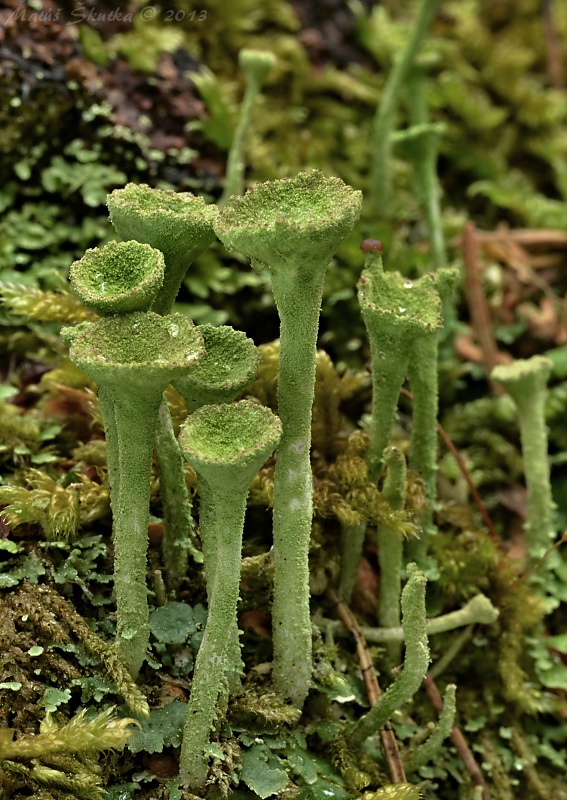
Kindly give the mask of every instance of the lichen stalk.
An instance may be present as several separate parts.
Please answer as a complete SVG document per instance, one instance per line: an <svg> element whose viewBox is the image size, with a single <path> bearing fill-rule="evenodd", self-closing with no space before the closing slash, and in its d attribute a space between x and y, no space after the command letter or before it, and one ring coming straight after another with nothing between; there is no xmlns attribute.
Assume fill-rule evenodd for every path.
<svg viewBox="0 0 567 800"><path fill-rule="evenodd" d="M441 0L422 0L415 23L412 28L405 50L394 64L386 82L373 122L371 137L372 155L370 182L370 192L373 209L382 209L382 214L388 214L391 202L392 190L392 134L395 124L395 117L400 95L422 43L431 20Z"/></svg>
<svg viewBox="0 0 567 800"><path fill-rule="evenodd" d="M209 757L206 751L214 721L215 711L227 669L234 674L241 668L237 623L237 607L240 579L242 534L249 486L255 474L277 445L281 435L281 422L271 411L250 401L205 407L188 418L180 433L180 443L186 458L197 473L199 484L200 508L200 530L204 548L209 610L204 639L198 652L184 730L180 761L180 776L192 790L202 789L206 781Z"/></svg>
<svg viewBox="0 0 567 800"><path fill-rule="evenodd" d="M535 356L526 360L517 360L511 364L498 366L490 373L493 380L502 383L515 402L518 412L527 494L527 517L524 529L526 534L529 561L533 564L543 556L555 537L555 505L552 494L548 456L548 441L545 417L545 405L547 393L547 385L552 367L551 361L543 356ZM546 559L544 568L549 568L557 564L557 556Z"/></svg>
<svg viewBox="0 0 567 800"><path fill-rule="evenodd" d="M219 208L223 208L230 196L242 194L244 187L245 153L254 108L262 88L271 68L276 64L276 57L270 52L245 49L239 53L239 62L246 75L246 87L237 125L227 160L226 179L222 196L218 204Z"/></svg>
<svg viewBox="0 0 567 800"><path fill-rule="evenodd" d="M381 626L394 628L400 626L400 617L401 575L403 555L403 541L399 533L393 530L387 525L382 524L377 527L376 533L380 574L380 583L378 603L378 621ZM387 471L382 494L394 511L403 510L405 502L406 464L404 455L398 447L389 447L383 455ZM392 642L386 643L387 657L391 666L397 666L401 660L401 642Z"/></svg>
<svg viewBox="0 0 567 800"><path fill-rule="evenodd" d="M281 693L301 708L307 694L311 679L311 628L309 604L309 569L308 560L313 512L312 499L312 478L310 458L311 422L316 366L316 348L320 308L326 263L307 285L303 281L298 288L289 285L277 273L273 275L272 286L280 319L280 357L278 383L278 411L283 427L283 435L278 449L274 482L273 538L274 542L274 589L273 606L274 680ZM305 303L305 296L313 299L309 305Z"/></svg>
<svg viewBox="0 0 567 800"><path fill-rule="evenodd" d="M203 555L195 546L196 532L192 514L192 505L186 485L182 454L176 439L166 398L163 394L160 404L155 446L156 459L160 483L160 496L162 501L164 530L161 548L169 590L177 590L187 573L190 554L197 563L202 563Z"/></svg>
<svg viewBox="0 0 567 800"><path fill-rule="evenodd" d="M122 477L117 487L116 500L113 505L114 583L117 613L117 628L115 645L133 677L137 676L144 661L149 641L149 610L147 598L146 566L147 558L151 466L157 419L161 395L159 391L144 393L139 392L125 399L113 392L113 402L119 469Z"/></svg>
<svg viewBox="0 0 567 800"><path fill-rule="evenodd" d="M427 275L415 281L406 279L398 273L384 272L380 254L381 244L368 239L361 247L366 252L365 267L358 284L358 296L364 322L368 332L370 344L373 395L367 459L370 480L377 480L380 476L383 464L383 452L389 442L396 415L399 393L407 372L411 354L417 340L430 337L442 326L441 302L432 277Z"/></svg>
<svg viewBox="0 0 567 800"><path fill-rule="evenodd" d="M446 688L443 700L443 707L437 723L433 731L426 741L410 752L404 761L404 765L408 773L414 772L420 767L429 762L437 753L440 749L443 742L450 734L453 726L456 713L456 688L455 684L449 684Z"/></svg>
<svg viewBox="0 0 567 800"><path fill-rule="evenodd" d="M367 527L367 520L361 520L353 524L341 526L341 570L339 586L339 594L341 598L345 603L350 604L352 596L356 583L358 571L364 548L364 540Z"/></svg>
<svg viewBox="0 0 567 800"><path fill-rule="evenodd" d="M214 228L222 241L252 258L253 266L270 270L275 301L280 317L280 360L278 386L278 409L283 423L283 434L276 462L274 494L274 556L275 568L273 609L274 681L279 693L300 709L309 691L311 671L311 637L308 560L312 517L312 480L310 460L311 420L314 391L317 331L325 273L331 258L339 244L352 230L360 214L362 196L337 178L326 178L317 170L299 173L295 178L261 183L241 197L231 197Z"/></svg>
<svg viewBox="0 0 567 800"><path fill-rule="evenodd" d="M434 269L447 267L447 252L442 222L440 201L441 189L437 171L437 163L441 137L446 127L441 123L429 123L427 105L427 90L426 71L422 66L416 66L410 73L409 81L411 130L415 136L415 154L413 158L416 192L425 214L432 260Z"/></svg>
<svg viewBox="0 0 567 800"><path fill-rule="evenodd" d="M413 344L408 364L408 377L413 398L412 405L412 429L410 459L411 466L422 478L425 488L426 505L420 516L421 533L419 538L412 543L412 557L421 567L427 554L429 536L435 532L434 513L437 494L437 453L438 441L437 428L438 406L438 332L434 331L416 339Z"/></svg>
<svg viewBox="0 0 567 800"><path fill-rule="evenodd" d="M221 487L215 487L200 478L201 513L205 512L207 534L215 530L215 552L210 554L216 563L209 590L209 609L204 638L199 648L193 678L192 689L186 715L180 759L180 775L191 789L196 790L203 787L207 776L209 756L203 750L209 740L214 720L216 705L223 676L227 667L227 651L230 634L235 624L239 592L242 534L246 505L246 493L227 492Z"/></svg>
<svg viewBox="0 0 567 800"><path fill-rule="evenodd" d="M188 192L180 193L155 189L145 185L128 184L125 188L113 191L106 199L112 223L120 236L150 245L163 253L164 266L162 284L153 301L152 310L162 316L170 314L185 274L195 258L212 243L215 237L213 223L219 213L216 206L206 204L203 198L195 196ZM159 416L156 440L156 452L162 497L164 520L164 536L162 548L166 568L171 587L176 588L186 572L189 550L199 559L191 543L194 526L191 510L192 504L187 490L181 454L175 454L178 448L167 405L163 405Z"/></svg>
<svg viewBox="0 0 567 800"><path fill-rule="evenodd" d="M425 592L427 579L415 564L408 565L409 579L402 593L402 610L406 649L403 669L394 682L380 698L374 707L356 723L349 737L351 747L361 746L365 739L374 734L389 720L393 712L411 699L418 690L426 673L430 658L426 626Z"/></svg>
<svg viewBox="0 0 567 800"><path fill-rule="evenodd" d="M116 646L134 677L138 674L144 659L149 639L146 571L151 465L160 401L166 385L192 368L205 353L202 337L186 317L175 315L164 318L150 312L136 312L122 316L117 315L92 323L85 323L71 339L70 359L98 384L102 394L102 406L107 428L115 558L115 586L117 606L117 629Z"/></svg>

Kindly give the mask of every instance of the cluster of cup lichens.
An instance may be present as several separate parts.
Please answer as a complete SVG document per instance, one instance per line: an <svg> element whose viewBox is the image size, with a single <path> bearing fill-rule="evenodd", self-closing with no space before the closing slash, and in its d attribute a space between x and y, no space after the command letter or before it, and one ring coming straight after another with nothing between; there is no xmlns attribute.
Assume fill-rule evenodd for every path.
<svg viewBox="0 0 567 800"><path fill-rule="evenodd" d="M82 301L102 318L65 331L73 361L97 382L107 437L108 467L112 495L118 649L135 676L145 657L149 636L146 573L147 530L152 452L155 448L166 524L162 553L171 589L184 577L193 522L186 491L181 452L197 473L200 499L199 526L210 614L196 664L181 753L181 776L194 790L203 786L208 772L207 744L224 675L237 676L241 668L236 611L239 582L242 534L248 488L256 472L277 447L274 494L273 681L280 695L301 709L311 682L311 636L308 559L313 510L310 453L317 331L326 268L338 245L354 228L361 209L361 195L339 180L314 171L256 186L241 197L230 197L222 212L192 196L131 185L108 196L111 219L125 241L87 252L71 269L71 284ZM373 399L368 466L370 480L377 480L385 464L388 470L382 494L394 510L404 507L405 459L399 450L389 447L400 387L408 374L415 404L410 463L424 478L429 504L422 520L422 545L413 555L425 561L435 495L438 334L442 326L442 312L456 279L456 271L446 269L412 282L382 269L379 242L365 242L366 264L359 285L359 299L371 342ZM229 327L195 326L186 316L170 313L186 269L215 236L250 258L254 267L268 270L280 319L280 357L278 387L278 417L257 402L231 402L253 380L260 358L251 340ZM419 686L428 658L416 658L425 637L423 575L414 567L404 596L406 623L424 617L414 637L408 627L404 675L375 714L356 728L356 741ZM377 531L384 577L378 618L385 627L399 627L402 557L400 538L387 528ZM166 385L173 384L184 397L189 414L177 443L164 397ZM400 659L399 644L388 649L392 664ZM534 493L549 506L546 486Z"/></svg>

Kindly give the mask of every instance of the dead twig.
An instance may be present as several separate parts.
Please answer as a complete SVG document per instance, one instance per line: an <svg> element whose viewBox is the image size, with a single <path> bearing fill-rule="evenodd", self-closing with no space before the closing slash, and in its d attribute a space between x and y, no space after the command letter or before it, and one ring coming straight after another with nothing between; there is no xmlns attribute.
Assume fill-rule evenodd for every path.
<svg viewBox="0 0 567 800"><path fill-rule="evenodd" d="M556 29L553 11L553 5L552 0L544 0L543 5L543 16L544 30L547 52L547 71L549 80L552 87L560 91L565 91L565 74L562 55L562 45Z"/></svg>
<svg viewBox="0 0 567 800"><path fill-rule="evenodd" d="M495 366L502 363L502 357L497 347L493 333L489 309L482 285L479 265L477 256L478 250L478 241L475 225L469 221L465 226L463 240L465 271L465 281L467 300L472 324L475 335L483 351L485 365L489 376ZM503 393L504 389L498 385L491 382L492 389L499 393Z"/></svg>

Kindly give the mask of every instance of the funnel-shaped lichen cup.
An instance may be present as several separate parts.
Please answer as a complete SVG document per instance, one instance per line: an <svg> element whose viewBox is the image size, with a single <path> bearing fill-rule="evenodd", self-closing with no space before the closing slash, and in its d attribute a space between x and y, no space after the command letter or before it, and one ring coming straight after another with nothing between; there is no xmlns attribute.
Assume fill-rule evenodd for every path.
<svg viewBox="0 0 567 800"><path fill-rule="evenodd" d="M228 326L215 327L209 324L197 326L205 342L205 355L196 368L187 375L175 382L175 386L184 398L189 414L204 405L213 405L230 402L254 380L261 358L254 342L243 333Z"/></svg>
<svg viewBox="0 0 567 800"><path fill-rule="evenodd" d="M165 266L163 254L151 246L134 241L120 242L113 241L103 247L87 250L83 257L71 265L69 279L74 292L86 306L101 316L127 313L146 310L150 308L163 285Z"/></svg>
<svg viewBox="0 0 567 800"><path fill-rule="evenodd" d="M399 392L406 375L412 346L417 338L435 335L442 325L441 302L433 280L428 274L414 282L397 273L384 273L380 253L368 252L364 270L358 284L358 298L370 341L373 389L372 414L368 460L370 478L375 479L380 475L384 450L389 443L397 407Z"/></svg>
<svg viewBox="0 0 567 800"><path fill-rule="evenodd" d="M173 191L154 189L144 184L138 185L131 183L124 188L114 191L106 198L111 220L118 234L124 239L130 239L149 244L164 253L166 269L163 286L153 305L153 310L162 315L170 312L187 269L196 257L215 240L213 224L218 214L216 206L207 204L204 199L187 192L177 193Z"/></svg>
<svg viewBox="0 0 567 800"><path fill-rule="evenodd" d="M236 612L239 591L242 537L248 490L254 476L279 443L282 430L280 420L267 408L250 400L237 403L203 407L190 416L181 429L180 444L186 458L198 475L200 503L199 523L205 558L209 606L205 635L198 653L184 731L180 763L181 776L193 790L201 788L206 781L208 757L205 751L213 724L216 705L225 670L240 670L240 655Z"/></svg>
<svg viewBox="0 0 567 800"><path fill-rule="evenodd" d="M354 227L360 215L362 195L337 178L327 178L318 170L300 173L294 178L267 182L253 187L242 197L231 197L215 224L215 231L224 244L250 257L255 268L269 268L274 296L280 319L280 360L278 384L278 412L282 421L283 433L277 457L274 494L274 679L279 692L298 707L302 706L309 688L312 668L308 557L312 520L312 480L310 463L311 419L314 391L317 333L326 270L333 253Z"/></svg>
<svg viewBox="0 0 567 800"><path fill-rule="evenodd" d="M191 321L182 315L160 316L151 312L137 312L124 316L114 316L84 326L72 339L69 358L97 383L106 432L112 503L115 570L114 577L117 607L117 630L116 645L133 676L137 675L145 657L149 634L146 574L147 530L149 507L151 465L159 407L164 389L173 380L180 377L195 366L205 352L202 337Z"/></svg>

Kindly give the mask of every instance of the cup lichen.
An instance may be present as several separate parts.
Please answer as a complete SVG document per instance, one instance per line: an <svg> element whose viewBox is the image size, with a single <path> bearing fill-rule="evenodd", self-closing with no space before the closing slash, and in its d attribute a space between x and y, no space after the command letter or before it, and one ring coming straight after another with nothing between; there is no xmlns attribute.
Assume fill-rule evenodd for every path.
<svg viewBox="0 0 567 800"><path fill-rule="evenodd" d="M310 455L312 406L314 397L317 333L326 269L339 244L352 230L360 215L362 195L337 178L325 178L321 171L301 171L295 178L271 181L253 187L242 197L231 197L215 224L215 232L225 244L251 258L253 266L270 270L273 292L280 319L280 359L278 383L278 410L283 426L283 433L277 456L274 491L274 554L275 568L273 609L274 679L278 691L300 708L308 693L311 677L311 626L309 610L309 582L308 555L313 511Z"/></svg>
<svg viewBox="0 0 567 800"><path fill-rule="evenodd" d="M243 333L228 326L216 326L205 324L197 327L205 342L205 355L194 370L174 384L183 397L189 413L204 405L213 405L230 402L254 380L261 358L254 342Z"/></svg>
<svg viewBox="0 0 567 800"><path fill-rule="evenodd" d="M380 475L384 450L389 443L395 417L400 389L405 379L413 346L418 338L434 337L442 325L441 302L432 277L428 274L414 281L394 272L384 273L379 249L371 249L366 253L364 270L358 284L358 296L370 343L373 393L368 458L369 474L372 479L377 479Z"/></svg>
<svg viewBox="0 0 567 800"><path fill-rule="evenodd" d="M236 612L239 592L242 538L248 490L254 476L278 444L282 430L280 420L269 409L254 402L245 400L238 403L202 407L186 420L180 434L180 444L187 460L198 475L200 504L199 523L204 552L209 608L205 632L197 657L184 730L180 761L180 775L193 790L202 788L206 779L209 756L205 751L213 725L216 704L225 671L240 669L240 653Z"/></svg>
<svg viewBox="0 0 567 800"><path fill-rule="evenodd" d="M102 247L87 250L82 258L71 265L69 279L74 292L86 306L100 316L146 310L150 308L163 284L165 267L163 254L151 246L134 241L120 242L113 241Z"/></svg>
<svg viewBox="0 0 567 800"><path fill-rule="evenodd" d="M532 564L540 559L551 545L555 535L555 505L552 494L548 456L548 444L545 417L545 406L548 382L552 368L552 362L544 356L534 356L526 360L517 360L509 364L496 366L491 373L492 379L503 385L514 401L518 411L524 468L527 491L527 516L525 527L529 560ZM548 568L558 562L555 555L545 561Z"/></svg>

